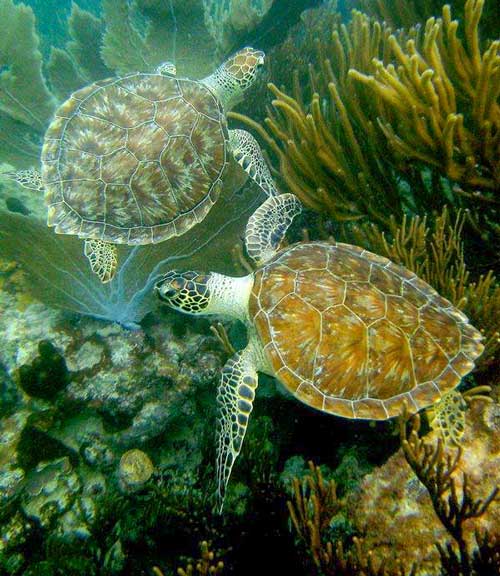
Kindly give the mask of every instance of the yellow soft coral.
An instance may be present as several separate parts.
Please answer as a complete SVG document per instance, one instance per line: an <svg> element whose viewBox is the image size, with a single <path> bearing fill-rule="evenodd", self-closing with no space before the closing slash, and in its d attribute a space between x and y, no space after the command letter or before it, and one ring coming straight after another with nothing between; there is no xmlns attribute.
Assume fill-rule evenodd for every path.
<svg viewBox="0 0 500 576"><path fill-rule="evenodd" d="M402 42L392 35L387 39L395 62L387 64L378 59L374 60L374 73L366 73L352 68L348 76L364 85L366 89L379 104L377 112L378 122L394 153L401 161L418 160L437 169L450 179L468 188L481 189L486 193L491 190L498 190L500 183L500 108L498 104L500 89L500 41L495 41L482 51L478 28L485 0L467 0L463 28L465 42L458 35L459 22L451 19L451 11L449 5L444 5L441 19L431 18L427 21L422 38L418 43L413 39ZM482 196L475 196L480 201Z"/></svg>

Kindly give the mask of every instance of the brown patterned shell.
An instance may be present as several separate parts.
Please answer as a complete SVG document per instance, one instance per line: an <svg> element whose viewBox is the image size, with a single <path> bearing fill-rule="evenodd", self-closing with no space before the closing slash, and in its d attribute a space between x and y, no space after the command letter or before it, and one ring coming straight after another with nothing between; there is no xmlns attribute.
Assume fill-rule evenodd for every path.
<svg viewBox="0 0 500 576"><path fill-rule="evenodd" d="M345 244L313 242L297 244L278 253L272 261L257 271L250 301L250 312L267 356L277 376L298 399L315 408L349 418L385 419L398 415L406 401L410 411L415 412L438 401L443 394L457 386L462 378L473 368L475 359L482 353L481 335L453 305L410 271L363 249Z"/></svg>
<svg viewBox="0 0 500 576"><path fill-rule="evenodd" d="M228 135L225 115L220 103L211 91L200 82L159 74L137 73L96 83L77 91L57 110L55 118L46 132L42 154L42 176L46 192L45 200L48 206L48 226L55 226L56 232L128 244L146 244L159 242L173 236L179 236L204 218L218 197L228 154Z"/></svg>

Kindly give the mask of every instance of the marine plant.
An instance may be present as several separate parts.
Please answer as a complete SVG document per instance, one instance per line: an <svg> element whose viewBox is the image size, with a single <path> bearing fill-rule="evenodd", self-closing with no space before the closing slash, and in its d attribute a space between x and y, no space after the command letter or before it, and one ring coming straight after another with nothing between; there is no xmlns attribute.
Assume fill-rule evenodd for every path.
<svg viewBox="0 0 500 576"><path fill-rule="evenodd" d="M334 23L329 37L319 36L316 42L318 56L310 60L308 83L303 87L296 72L291 90L283 91L273 84L268 85L274 97L263 127L237 113L232 116L258 129L278 159L283 183L310 208L337 222L368 220L385 228L389 223L388 213L400 221L405 212L423 214L430 209L441 209L447 203L469 208L476 233L482 238L493 241L498 231L495 217L500 168L498 155L500 115L498 96L500 66L499 41L482 42L479 28L484 1L467 0L463 26L451 18L450 6L443 7L442 18L430 18L422 32L417 28L392 32L389 26L354 10L349 24Z"/></svg>
<svg viewBox="0 0 500 576"><path fill-rule="evenodd" d="M239 190L234 180L235 189L224 193L205 220L182 237L172 239L162 244L134 248L123 247L122 265L112 283L103 285L96 276L90 273L78 239L74 237L63 237L55 235L45 224L29 217L5 211L0 211L0 251L2 261L16 261L24 273L21 287L36 298L50 305L80 314L118 323L129 328L137 328L140 321L153 307L152 287L158 275L185 259L190 265L206 266L208 261L217 269L231 271L233 265L224 257L237 241L246 220L260 200L250 187Z"/></svg>
<svg viewBox="0 0 500 576"><path fill-rule="evenodd" d="M400 437L404 456L415 474L428 491L435 513L453 540L453 544L436 542L445 574L465 576L493 573L500 568L500 557L498 553L498 543L489 539L488 535L475 532L476 551L474 555L470 554L465 524L468 519L481 517L498 498L500 486L494 487L485 499L476 499L470 489L466 473L463 473L461 479L457 479L457 469L462 453L460 446L452 452L445 451L440 438L434 445L419 436L420 424L419 414L410 419L405 412L400 419Z"/></svg>

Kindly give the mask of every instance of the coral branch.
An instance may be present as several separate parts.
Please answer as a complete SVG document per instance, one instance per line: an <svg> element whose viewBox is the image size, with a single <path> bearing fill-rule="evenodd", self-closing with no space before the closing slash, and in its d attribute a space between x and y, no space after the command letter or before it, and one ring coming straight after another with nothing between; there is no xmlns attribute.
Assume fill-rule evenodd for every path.
<svg viewBox="0 0 500 576"><path fill-rule="evenodd" d="M470 489L467 474L463 473L460 483L460 488L456 473L462 454L461 447L452 454L445 452L441 439L435 444L428 443L419 436L420 424L420 419L418 415L409 420L406 411L400 419L400 435L403 452L407 461L428 492L435 512L443 525L454 540L458 549L458 555L450 545L444 546L438 545L440 555L445 562L454 564L460 569L456 573L466 576L472 573L472 562L465 536L465 521L482 516L490 506L497 498L500 489L496 486L484 500L475 499ZM407 430L408 420L410 427L409 434Z"/></svg>

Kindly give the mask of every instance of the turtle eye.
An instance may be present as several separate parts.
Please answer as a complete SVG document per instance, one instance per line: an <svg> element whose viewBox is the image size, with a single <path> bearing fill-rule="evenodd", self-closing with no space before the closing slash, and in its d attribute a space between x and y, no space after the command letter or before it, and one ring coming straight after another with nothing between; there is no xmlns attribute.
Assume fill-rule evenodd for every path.
<svg viewBox="0 0 500 576"><path fill-rule="evenodd" d="M173 288L169 288L161 293L162 297L168 299L172 298L177 294L177 290L176 290Z"/></svg>
<svg viewBox="0 0 500 576"><path fill-rule="evenodd" d="M155 284L155 289L158 293L159 298L162 300L169 300L175 297L179 293L179 288L175 286L174 281L172 281L172 275L168 274Z"/></svg>

